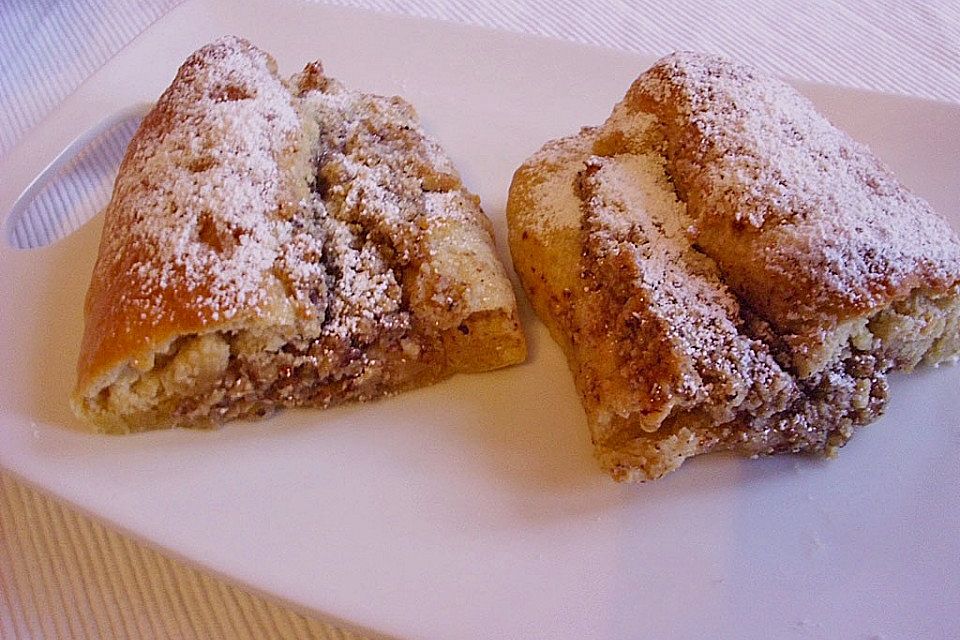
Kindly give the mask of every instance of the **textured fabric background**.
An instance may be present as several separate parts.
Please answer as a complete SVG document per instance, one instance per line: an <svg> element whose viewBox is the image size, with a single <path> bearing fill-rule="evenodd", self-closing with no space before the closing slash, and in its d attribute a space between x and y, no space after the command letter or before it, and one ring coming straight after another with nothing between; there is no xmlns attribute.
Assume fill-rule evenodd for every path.
<svg viewBox="0 0 960 640"><path fill-rule="evenodd" d="M585 7L574 1L453 0L334 0L330 3L478 25L648 53L663 53L675 49L709 50L734 55L780 75L960 103L960 2L821 0L799 3L788 0L651 0L644 2L597 0ZM0 473L0 638L356 638L317 620L310 619L165 557L89 519ZM19 139L122 47L176 5L180 0L5 0L0 3L0 157L14 150ZM116 137L64 176L36 206L40 216L66 208L85 213L103 205L118 150ZM53 223L32 230L23 243L39 242L64 230Z"/></svg>

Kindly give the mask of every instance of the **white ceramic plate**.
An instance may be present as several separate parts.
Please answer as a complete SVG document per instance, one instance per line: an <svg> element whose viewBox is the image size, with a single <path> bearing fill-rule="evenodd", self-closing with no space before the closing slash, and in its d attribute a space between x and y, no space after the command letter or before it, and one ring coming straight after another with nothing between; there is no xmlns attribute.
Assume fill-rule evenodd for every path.
<svg viewBox="0 0 960 640"><path fill-rule="evenodd" d="M331 619L372 632L417 638L620 637L856 638L947 637L960 635L960 368L945 368L895 380L887 417L856 435L837 461L785 457L755 461L719 456L690 461L679 472L653 484L620 487L603 476L591 456L585 422L564 361L544 330L525 310L531 353L528 363L505 371L459 378L389 400L328 411L294 411L264 422L232 424L216 432L171 431L119 438L82 433L66 406L81 327L81 303L97 248L99 221L47 248L24 252L0 245L0 367L0 465L21 477L165 551ZM450 151L497 226L502 249L505 194L513 169L545 140L602 120L650 58L435 23L296 4L221 3L217 0L188 2L166 16L87 82L0 167L0 210L6 211L22 188L75 136L110 114L158 96L189 51L223 33L241 33L275 54L286 74L315 56L351 86L407 96ZM867 142L915 189L957 222L960 187L960 108L826 87L802 87L836 121Z"/></svg>

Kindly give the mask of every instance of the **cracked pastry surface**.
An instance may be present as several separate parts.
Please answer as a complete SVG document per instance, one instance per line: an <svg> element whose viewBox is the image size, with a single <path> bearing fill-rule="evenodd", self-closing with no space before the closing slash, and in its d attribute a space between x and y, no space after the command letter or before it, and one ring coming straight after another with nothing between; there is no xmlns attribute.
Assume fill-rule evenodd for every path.
<svg viewBox="0 0 960 640"><path fill-rule="evenodd" d="M526 353L513 290L496 255L489 222L438 143L423 132L413 108L401 99L348 90L313 62L287 82L281 78L270 56L239 38L224 38L193 53L141 126L125 156L105 218L101 246L85 308L86 321L73 404L77 413L106 431L122 432L167 426L207 426L238 417L259 416L287 406L320 406L372 398L432 382L458 372L483 371L523 361Z"/></svg>
<svg viewBox="0 0 960 640"><path fill-rule="evenodd" d="M602 127L586 127L575 135L548 143L516 171L507 206L510 244L517 272L534 307L568 357L601 465L617 480L651 480L677 468L688 456L729 449L750 456L787 452L833 453L857 428L878 418L887 400L886 372L955 359L960 351L960 243L948 224L905 188L864 148L836 129L786 85L721 58L683 53L666 57L639 77Z"/></svg>

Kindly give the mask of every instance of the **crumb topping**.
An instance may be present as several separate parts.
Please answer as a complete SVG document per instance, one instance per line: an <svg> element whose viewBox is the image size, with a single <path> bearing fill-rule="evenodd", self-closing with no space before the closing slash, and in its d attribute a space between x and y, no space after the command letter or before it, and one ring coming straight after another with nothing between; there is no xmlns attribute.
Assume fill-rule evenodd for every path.
<svg viewBox="0 0 960 640"><path fill-rule="evenodd" d="M319 74L316 63L295 79L304 111L316 124L319 134L314 154L316 169L312 185L314 205L327 230L323 237L323 253L333 276L327 279L330 318L323 331L354 342L372 339L377 331L409 328L410 315L403 307L403 290L410 299L416 277L404 278L430 259L424 235L441 220L464 219L462 184L452 164L435 141L422 133L414 111L405 101L348 90L335 81Z"/></svg>

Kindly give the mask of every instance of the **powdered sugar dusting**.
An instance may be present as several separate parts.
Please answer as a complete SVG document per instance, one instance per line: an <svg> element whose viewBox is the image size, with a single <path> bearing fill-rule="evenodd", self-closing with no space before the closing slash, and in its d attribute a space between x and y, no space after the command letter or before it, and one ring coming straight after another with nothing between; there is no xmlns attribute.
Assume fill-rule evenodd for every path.
<svg viewBox="0 0 960 640"><path fill-rule="evenodd" d="M525 218L522 224L529 231L540 234L546 234L557 229L578 229L580 225L580 200L575 188L576 176L583 168L583 160L590 152L597 130L593 128L583 128L579 134L549 142L525 162L523 166L536 168L530 177L538 181L530 188L530 199L536 206L519 211Z"/></svg>
<svg viewBox="0 0 960 640"><path fill-rule="evenodd" d="M960 280L960 240L944 219L932 212L926 202L903 188L890 171L863 146L830 124L809 102L784 83L762 76L751 68L716 57L681 52L665 58L637 80L619 110L627 117L650 117L643 109L651 109L665 119L673 176L682 195L693 194L690 213L702 226L717 225L736 230L759 229L771 239L758 257L762 268L782 278L804 277L815 300L809 313L821 313L824 305L869 308L887 302L902 286L947 286Z"/></svg>
<svg viewBox="0 0 960 640"><path fill-rule="evenodd" d="M109 272L132 276L140 287L134 298L117 301L140 308L143 321L159 322L171 319L166 296L173 289L186 296L202 321L230 317L240 308L257 306L263 298L262 282L289 233L288 224L277 216L282 187L278 160L296 144L300 124L289 94L272 69L272 59L238 38L224 38L196 52L182 67L175 82L160 99L130 151L117 181L100 256Z"/></svg>
<svg viewBox="0 0 960 640"><path fill-rule="evenodd" d="M741 334L739 303L726 288L713 261L693 249L685 233L689 223L684 204L678 201L665 173L663 156L653 153L588 158L581 183L583 195L584 267L601 281L603 287L643 301L639 306L625 298L609 314L615 327L622 323L622 332L630 344L631 358L642 363L646 358L633 352L638 349L663 349L661 340L637 340L637 332L645 333L641 325L656 323L665 334L673 357L680 356L689 368L670 394L678 394L696 403L710 398L720 406L737 407L752 392L755 396L789 384L789 379L762 344ZM643 380L647 372L641 369L634 374Z"/></svg>
<svg viewBox="0 0 960 640"><path fill-rule="evenodd" d="M146 324L167 322L187 308L201 323L228 320L241 311L254 311L275 292L286 293L307 322L322 323L324 333L349 342L351 337L377 327L389 330L408 321L401 309L400 271L423 256L423 234L437 218L464 218L464 202L455 198L425 202L425 193L447 193L467 197L452 163L436 141L422 133L413 108L399 98L388 98L348 90L323 75L317 62L292 80L299 95L278 77L271 57L239 38L227 37L199 50L188 59L135 140L119 178L107 222L98 272L116 274L121 295L107 302L139 309L135 317ZM132 295L122 280L129 275L135 279L138 289Z"/></svg>

